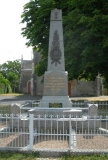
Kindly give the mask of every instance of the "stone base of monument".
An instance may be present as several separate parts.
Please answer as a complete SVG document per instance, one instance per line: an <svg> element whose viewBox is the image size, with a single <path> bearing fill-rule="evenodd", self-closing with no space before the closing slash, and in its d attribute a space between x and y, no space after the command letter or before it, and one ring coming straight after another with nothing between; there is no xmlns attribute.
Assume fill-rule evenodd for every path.
<svg viewBox="0 0 108 160"><path fill-rule="evenodd" d="M69 124L71 119L71 124L72 128L80 129L81 132L82 128L84 130L88 130L88 128L93 131L95 128L95 130L99 128L101 123L101 121L99 117L98 116L98 109L97 104L92 104L88 105L88 114L85 116L83 113L81 108L75 108L69 107L63 108L61 104L62 103L50 103L50 106L48 107L37 107L30 109L28 107L28 112L26 113L21 113L21 105L17 104L12 104L11 109L11 113L17 116L17 114L19 115L21 119L18 121L17 119L11 120L11 119L9 120L10 124L13 124L13 127L20 127L25 126L25 127L29 126L29 120L26 115L29 113L35 115L33 116L38 118L36 119L34 119L34 126L36 129L38 125L38 121L40 123L40 127L44 127L46 120L46 128L50 128L52 122L52 126L55 130L57 126L58 123L60 129L62 130L64 124L64 129L69 129ZM38 117L42 120L40 121ZM43 119L41 119L42 118L43 116ZM76 127L77 125L77 128Z"/></svg>
<svg viewBox="0 0 108 160"><path fill-rule="evenodd" d="M43 97L39 104L39 107L48 108L72 108L72 103L70 98L68 97L70 96L43 96Z"/></svg>
<svg viewBox="0 0 108 160"><path fill-rule="evenodd" d="M65 117L69 117L69 115L74 116L72 117L77 117L75 116L80 117L82 116L82 110L76 110L68 108L50 108L52 109L48 108L41 108L37 107L39 108L32 109L28 111L30 114L34 114L36 116L41 115L42 116L46 115L49 116L53 115L51 116L58 117L56 116L63 117L64 116Z"/></svg>

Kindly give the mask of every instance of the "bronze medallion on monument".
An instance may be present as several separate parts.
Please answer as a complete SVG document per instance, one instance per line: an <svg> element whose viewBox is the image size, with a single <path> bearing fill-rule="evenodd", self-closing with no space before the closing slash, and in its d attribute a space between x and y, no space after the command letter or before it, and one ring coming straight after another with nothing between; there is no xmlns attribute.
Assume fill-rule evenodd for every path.
<svg viewBox="0 0 108 160"><path fill-rule="evenodd" d="M59 37L58 32L59 31L55 30L53 38L52 46L51 47L50 56L52 61L51 64L55 63L55 66L57 66L57 63L60 64L62 63L60 61L62 53L61 52L60 48Z"/></svg>

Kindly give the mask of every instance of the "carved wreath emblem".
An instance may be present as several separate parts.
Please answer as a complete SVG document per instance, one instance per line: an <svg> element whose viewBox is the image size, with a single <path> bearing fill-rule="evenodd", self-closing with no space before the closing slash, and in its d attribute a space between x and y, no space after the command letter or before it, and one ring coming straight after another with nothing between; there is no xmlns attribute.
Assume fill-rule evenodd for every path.
<svg viewBox="0 0 108 160"><path fill-rule="evenodd" d="M62 53L61 53L59 41L59 36L57 30L55 30L53 38L52 46L51 47L50 56L52 61L51 64L55 63L55 66L57 66L57 63L61 64L60 60L61 58Z"/></svg>

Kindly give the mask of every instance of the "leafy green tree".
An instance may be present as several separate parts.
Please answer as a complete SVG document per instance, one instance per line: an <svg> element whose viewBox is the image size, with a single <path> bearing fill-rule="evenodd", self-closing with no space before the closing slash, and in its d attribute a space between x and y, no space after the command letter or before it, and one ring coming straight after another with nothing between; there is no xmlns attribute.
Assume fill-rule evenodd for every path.
<svg viewBox="0 0 108 160"><path fill-rule="evenodd" d="M67 40L67 42L65 46L66 49L70 55L66 57L69 66L71 66L67 68L72 68L73 72L72 70L73 77L83 77L87 79L95 79L95 77L98 73L98 72L104 76L108 83L108 77L107 70L108 64L107 66L108 57L108 53L107 55L108 49L108 31L107 33L108 27L108 1L102 0L99 1L95 0L88 1L84 0L83 1L77 0L78 1L72 0L70 6L70 11L68 14L66 21L66 28L65 37ZM71 64L71 58L73 62ZM70 46L70 49L67 48Z"/></svg>
<svg viewBox="0 0 108 160"><path fill-rule="evenodd" d="M27 46L31 46L35 49L39 50L43 56L41 62L37 65L36 69L36 73L38 73L38 75L42 75L46 69L47 62L48 46L49 36L50 14L51 10L54 8L62 9L63 15L63 23L64 37L65 53L66 69L69 73L69 79L80 78L84 78L90 80L94 80L98 72L103 76L104 76L108 84L108 73L107 75L108 66L107 61L108 63L108 1L104 0L82 0L84 1L78 0L43 0L31 0L29 3L25 4L23 13L22 14L22 23L26 23L26 27L22 29L22 35L26 37L28 41L26 44Z"/></svg>
<svg viewBox="0 0 108 160"><path fill-rule="evenodd" d="M4 93L7 92L8 89L8 93L9 92L13 91L11 89L10 83L7 78L6 80L0 72L0 93Z"/></svg>
<svg viewBox="0 0 108 160"><path fill-rule="evenodd" d="M2 64L1 66L0 64L0 73L6 78L4 79L8 79L8 81L9 81L13 92L15 92L17 89L19 85L20 79L20 77L21 63L17 60L13 61L7 61L7 62Z"/></svg>

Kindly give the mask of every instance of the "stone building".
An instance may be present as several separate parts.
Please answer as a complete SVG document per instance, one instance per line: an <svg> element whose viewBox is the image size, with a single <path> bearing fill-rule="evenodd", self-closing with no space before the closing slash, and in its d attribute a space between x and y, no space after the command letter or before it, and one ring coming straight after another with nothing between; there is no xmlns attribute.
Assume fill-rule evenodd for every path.
<svg viewBox="0 0 108 160"><path fill-rule="evenodd" d="M21 59L21 71L20 80L20 84L19 89L21 93L26 93L31 94L31 81L32 67L32 61L30 60L23 60L23 56Z"/></svg>
<svg viewBox="0 0 108 160"><path fill-rule="evenodd" d="M41 59L41 54L39 52L33 51L33 57L32 64L32 68L31 83L31 95L42 95L43 93L43 85L42 80L43 76L38 77L34 72L34 69L37 64L38 64Z"/></svg>
<svg viewBox="0 0 108 160"><path fill-rule="evenodd" d="M40 77L36 76L36 74L34 74L34 68L36 64L40 61L41 57L41 56L38 52L34 51L33 52L33 59L31 60L23 60L23 56L21 59L21 69L20 82L19 89L21 93L25 93L33 95L42 95L43 93L43 85L41 81L42 81L42 76Z"/></svg>

